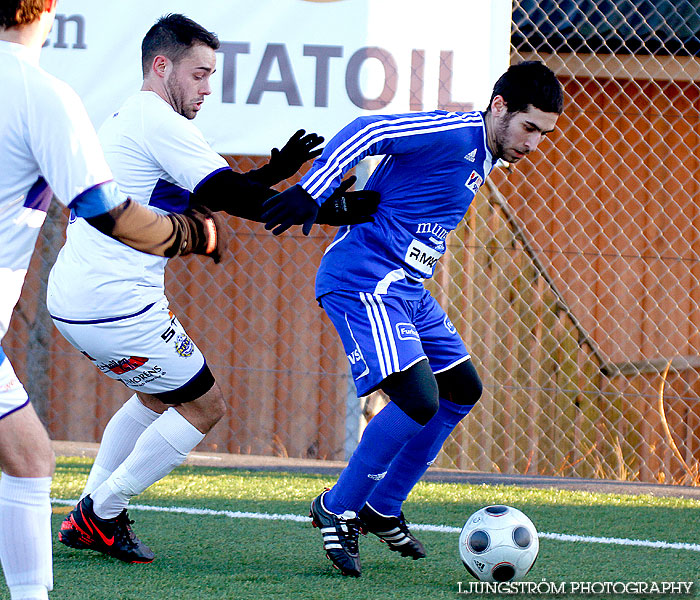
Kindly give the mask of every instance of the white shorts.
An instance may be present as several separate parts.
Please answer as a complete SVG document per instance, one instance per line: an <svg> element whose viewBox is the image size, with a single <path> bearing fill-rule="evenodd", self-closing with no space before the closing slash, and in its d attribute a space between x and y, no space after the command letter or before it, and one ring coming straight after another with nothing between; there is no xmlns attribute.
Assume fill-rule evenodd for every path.
<svg viewBox="0 0 700 600"><path fill-rule="evenodd" d="M167 298L163 298L136 314L124 317L76 322L53 317L56 327L69 342L91 360L100 371L135 391L158 396L165 403L176 404L197 398L210 389L214 382L201 352L169 309Z"/></svg>
<svg viewBox="0 0 700 600"><path fill-rule="evenodd" d="M0 419L22 408L29 403L28 396L26 392L14 371L9 360L5 356L1 347L0 349Z"/></svg>

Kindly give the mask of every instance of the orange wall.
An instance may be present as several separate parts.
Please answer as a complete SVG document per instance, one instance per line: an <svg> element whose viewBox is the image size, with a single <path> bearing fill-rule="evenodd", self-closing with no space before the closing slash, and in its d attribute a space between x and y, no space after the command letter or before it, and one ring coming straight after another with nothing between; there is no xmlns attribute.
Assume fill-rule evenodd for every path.
<svg viewBox="0 0 700 600"><path fill-rule="evenodd" d="M575 314L596 341L605 356L615 362L647 358L697 354L700 349L700 262L698 258L700 223L698 171L700 155L698 85L690 83L579 78L565 80L566 106L555 133L541 144L541 152L519 165L512 174L496 173L495 180L522 223Z"/></svg>

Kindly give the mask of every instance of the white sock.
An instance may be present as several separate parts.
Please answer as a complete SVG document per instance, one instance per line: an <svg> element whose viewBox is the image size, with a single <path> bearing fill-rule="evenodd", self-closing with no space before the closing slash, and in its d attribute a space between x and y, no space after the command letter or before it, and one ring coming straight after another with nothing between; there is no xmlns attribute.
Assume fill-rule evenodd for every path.
<svg viewBox="0 0 700 600"><path fill-rule="evenodd" d="M3 473L0 479L0 559L12 600L48 600L48 591L53 589L50 492L51 477L24 478L11 476Z"/></svg>
<svg viewBox="0 0 700 600"><path fill-rule="evenodd" d="M112 417L105 428L97 456L91 470L81 498L91 493L100 486L125 459L132 451L138 439L150 424L160 417L160 414L148 408L141 403L135 393Z"/></svg>
<svg viewBox="0 0 700 600"><path fill-rule="evenodd" d="M174 408L170 408L151 424L138 439L133 450L123 463L91 494L93 509L98 517L105 519L116 517L125 508L132 497L139 494L152 484L161 479L184 461L188 453L200 443L205 436L180 414Z"/></svg>

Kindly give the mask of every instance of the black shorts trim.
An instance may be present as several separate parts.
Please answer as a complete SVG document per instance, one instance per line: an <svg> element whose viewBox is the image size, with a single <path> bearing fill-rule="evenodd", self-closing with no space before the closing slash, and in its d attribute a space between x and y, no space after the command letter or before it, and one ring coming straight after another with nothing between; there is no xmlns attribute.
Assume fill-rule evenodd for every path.
<svg viewBox="0 0 700 600"><path fill-rule="evenodd" d="M209 391L215 385L215 379L208 366L205 362L199 372L183 386L177 389L164 392L149 394L165 404L174 405L180 405L197 399Z"/></svg>

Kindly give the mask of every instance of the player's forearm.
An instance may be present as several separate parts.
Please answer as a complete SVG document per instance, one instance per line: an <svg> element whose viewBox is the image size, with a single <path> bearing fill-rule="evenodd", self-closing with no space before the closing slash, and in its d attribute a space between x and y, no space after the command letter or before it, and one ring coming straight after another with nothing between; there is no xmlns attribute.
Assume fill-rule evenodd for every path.
<svg viewBox="0 0 700 600"><path fill-rule="evenodd" d="M319 205L326 201L340 183L347 172L366 156L370 155L375 153L375 144L371 140L363 144L357 144L353 141L365 128L369 128L373 122L372 118L360 117L348 124L329 141L322 153L314 162L311 168L302 178L300 184L314 199Z"/></svg>
<svg viewBox="0 0 700 600"><path fill-rule="evenodd" d="M243 175L253 182L262 185L266 187L270 187L282 182L286 178L280 178L280 174L268 164L256 169L248 171Z"/></svg>
<svg viewBox="0 0 700 600"><path fill-rule="evenodd" d="M127 198L119 189L114 181L107 181L82 191L69 205L76 215L83 218L91 225L104 234L140 251L159 256L172 256L176 255L185 235L180 224L165 216L158 214Z"/></svg>
<svg viewBox="0 0 700 600"><path fill-rule="evenodd" d="M260 183L248 174L237 173L229 169L225 169L214 174L198 186L192 196L191 204L198 204L206 207L213 211L224 211L229 214L250 220L262 222L262 203L270 197L275 196L278 192Z"/></svg>
<svg viewBox="0 0 700 600"><path fill-rule="evenodd" d="M169 257L176 255L179 239L179 230L168 216L159 214L127 198L124 203L109 211L93 217L85 218L88 223L106 235L118 240L127 245L140 251L159 256Z"/></svg>
<svg viewBox="0 0 700 600"><path fill-rule="evenodd" d="M216 222L213 216L197 209L191 209L182 214L159 214L128 198L125 202L107 212L91 217L86 217L86 221L101 232L137 250L157 256L169 257L194 253L210 256L218 263L225 245L220 236L224 225Z"/></svg>
<svg viewBox="0 0 700 600"><path fill-rule="evenodd" d="M312 167L301 179L301 186L320 204L330 197L347 172L367 156L400 154L410 152L421 145L417 139L423 127L423 121L427 119L425 115L416 117L410 115L366 115L355 119L338 132L326 145L320 157L316 159Z"/></svg>

